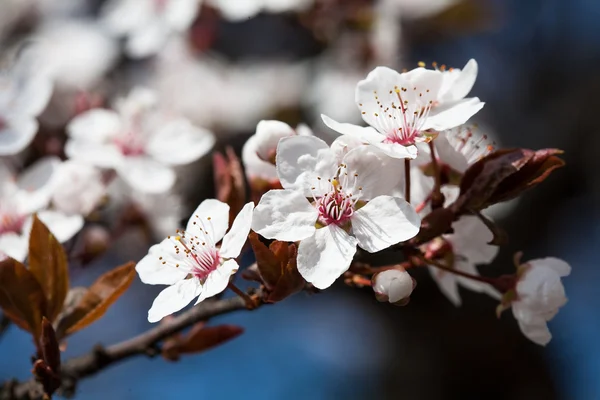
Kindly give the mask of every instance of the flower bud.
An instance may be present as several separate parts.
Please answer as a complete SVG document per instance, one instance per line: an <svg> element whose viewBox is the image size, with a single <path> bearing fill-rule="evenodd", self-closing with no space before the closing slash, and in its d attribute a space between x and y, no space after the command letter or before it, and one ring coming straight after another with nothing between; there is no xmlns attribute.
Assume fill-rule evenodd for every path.
<svg viewBox="0 0 600 400"><path fill-rule="evenodd" d="M377 300L383 302L389 302L393 304L405 305L415 286L413 279L404 269L390 269L374 275L372 279L372 287L375 292Z"/></svg>

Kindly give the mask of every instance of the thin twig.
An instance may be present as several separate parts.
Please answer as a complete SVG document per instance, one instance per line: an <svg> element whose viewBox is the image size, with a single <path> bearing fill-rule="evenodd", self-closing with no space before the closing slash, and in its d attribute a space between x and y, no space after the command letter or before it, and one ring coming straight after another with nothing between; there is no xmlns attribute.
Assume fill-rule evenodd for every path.
<svg viewBox="0 0 600 400"><path fill-rule="evenodd" d="M0 340L4 334L8 329L11 325L11 320L3 313L0 318Z"/></svg>
<svg viewBox="0 0 600 400"><path fill-rule="evenodd" d="M133 338L105 348L98 346L89 353L79 357L71 359L63 363L61 371L63 382L60 390L65 396L73 395L79 380L90 376L110 366L128 358L139 355L153 356L158 354L158 346L160 342L174 334L182 331L200 321L223 314L246 308L246 301L240 297L235 297L222 300L206 302L187 311L168 322L157 326ZM32 379L25 382L15 384L0 386L0 400L30 400L42 398L42 389L39 383Z"/></svg>

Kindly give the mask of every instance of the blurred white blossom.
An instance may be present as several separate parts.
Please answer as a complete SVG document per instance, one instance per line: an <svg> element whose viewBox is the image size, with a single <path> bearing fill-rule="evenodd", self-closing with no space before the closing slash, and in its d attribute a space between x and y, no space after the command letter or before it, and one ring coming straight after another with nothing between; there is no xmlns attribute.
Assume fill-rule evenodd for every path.
<svg viewBox="0 0 600 400"><path fill-rule="evenodd" d="M106 187L102 180L102 175L99 169L84 162L73 160L68 160L57 166L53 179L53 186L52 203L55 209L71 215L75 214L88 215L97 207L106 194Z"/></svg>
<svg viewBox="0 0 600 400"><path fill-rule="evenodd" d="M38 122L36 118L45 108L52 93L52 82L40 67L39 47L35 45L23 47L16 60L8 69L0 71L0 156L13 155L18 153L27 147L33 139L38 130Z"/></svg>
<svg viewBox="0 0 600 400"><path fill-rule="evenodd" d="M215 139L210 132L192 125L188 120L167 115L160 107L154 92L137 87L126 99L119 100L115 106L116 111L101 109L93 109L78 116L69 123L67 130L70 138L66 145L65 152L71 158L84 161L96 166L115 169L119 175L131 186L140 192L159 193L168 191L174 184L176 175L171 166L188 164L200 158L212 149Z"/></svg>
<svg viewBox="0 0 600 400"><path fill-rule="evenodd" d="M455 270L477 276L479 275L476 265L489 264L496 256L498 252L498 246L488 244L493 238L493 234L477 216L464 216L451 225L455 233L443 235L444 245L449 245L450 257L453 263L451 267ZM456 306L460 306L462 302L459 291L459 285L473 291L487 294L496 299L500 299L500 293L487 283L480 282L448 272L433 266L429 266L430 272L442 292Z"/></svg>
<svg viewBox="0 0 600 400"><path fill-rule="evenodd" d="M126 48L127 54L134 58L141 58L156 54L163 48L172 35L184 33L192 24L198 12L200 0L108 0L102 10L102 19L107 28L117 35L127 37Z"/></svg>
<svg viewBox="0 0 600 400"><path fill-rule="evenodd" d="M532 260L521 266L522 270L520 279L516 287L516 300L512 302L512 310L521 330L525 336L537 344L546 345L550 341L552 336L548 328L547 324L557 313L560 307L564 306L567 301L563 284L561 278L568 276L572 269L565 261L551 257Z"/></svg>
<svg viewBox="0 0 600 400"><path fill-rule="evenodd" d="M6 165L0 163L0 258L9 256L23 262L27 255L28 243L33 213L37 213L38 217L42 221L61 243L71 239L83 226L83 219L81 215L67 215L61 212L48 209L53 191L53 176L60 164L60 160L56 158L43 158L16 177Z"/></svg>

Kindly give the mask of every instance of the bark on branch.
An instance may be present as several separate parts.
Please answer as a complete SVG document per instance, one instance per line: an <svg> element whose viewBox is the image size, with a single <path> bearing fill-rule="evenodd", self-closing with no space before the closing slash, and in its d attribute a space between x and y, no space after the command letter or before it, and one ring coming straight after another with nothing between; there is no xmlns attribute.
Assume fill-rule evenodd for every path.
<svg viewBox="0 0 600 400"><path fill-rule="evenodd" d="M90 352L82 356L64 362L61 369L62 383L59 393L65 396L70 396L74 394L76 386L79 381L123 360L139 355L154 356L160 353L159 343L166 338L191 326L200 321L223 314L246 308L246 301L238 296L224 300L210 301L194 307L173 319L169 322L158 326L130 339L105 348L99 345ZM41 385L36 380L32 379L21 383L13 381L5 383L0 389L0 400L35 400L44 398Z"/></svg>

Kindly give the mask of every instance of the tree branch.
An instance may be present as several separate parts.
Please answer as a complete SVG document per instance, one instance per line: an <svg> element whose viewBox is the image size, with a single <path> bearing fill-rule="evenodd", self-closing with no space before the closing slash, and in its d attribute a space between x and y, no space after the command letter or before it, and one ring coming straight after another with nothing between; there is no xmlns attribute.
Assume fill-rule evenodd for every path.
<svg viewBox="0 0 600 400"><path fill-rule="evenodd" d="M238 296L223 300L207 302L195 307L167 322L149 330L135 337L108 347L96 346L90 353L64 362L61 370L62 384L60 390L62 395L69 396L74 394L78 381L94 374L118 362L137 355L156 356L159 352L159 342L191 326L200 321L223 314L247 308L245 300ZM42 386L36 380L32 379L23 383L10 382L0 387L0 400L28 400L41 399L43 394Z"/></svg>

